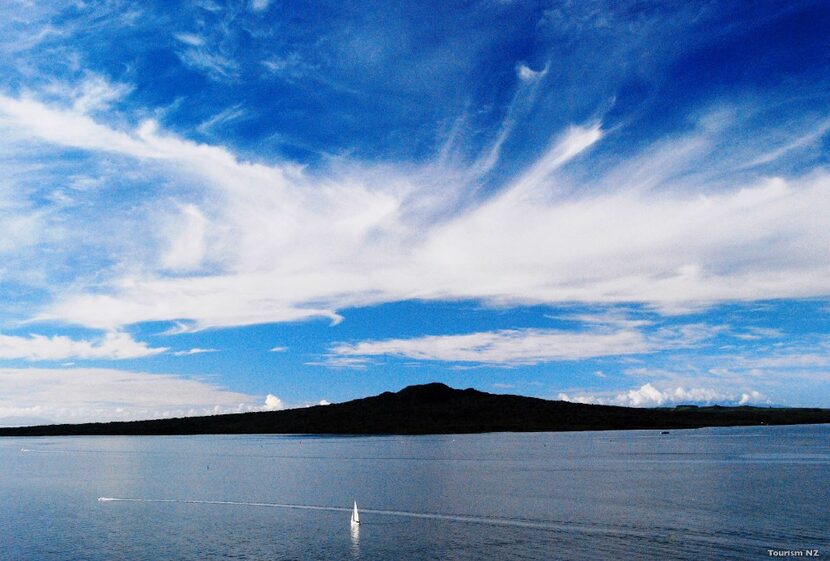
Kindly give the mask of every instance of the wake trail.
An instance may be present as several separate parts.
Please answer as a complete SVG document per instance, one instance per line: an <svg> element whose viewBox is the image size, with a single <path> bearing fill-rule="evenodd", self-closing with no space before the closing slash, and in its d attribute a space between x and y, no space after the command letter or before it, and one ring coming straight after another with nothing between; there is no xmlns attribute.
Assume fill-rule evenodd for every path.
<svg viewBox="0 0 830 561"><path fill-rule="evenodd" d="M601 528L585 525L546 521L472 515L462 515L365 508L360 508L361 513L420 519L441 520L456 522L527 528L558 531L577 531L601 533L606 534L610 533L631 535L631 529L617 529L606 527ZM314 511L321 511L351 513L353 509L343 507L262 502L182 499L124 498L112 497L99 497L98 502L170 503L204 505L245 506Z"/></svg>
<svg viewBox="0 0 830 561"><path fill-rule="evenodd" d="M671 541L678 529L669 527L655 527L645 528L626 524L614 525L597 523L542 520L475 515L465 515L364 508L359 511L364 514L434 520L506 527L515 527L540 530L565 534L576 533L600 535L624 540L634 538L650 541L655 539L656 535L661 536ZM225 501L211 500L99 497L98 502L167 503L202 505L214 505L273 508L344 513L352 513L352 508L330 506L244 501ZM736 535L712 535L708 532L702 533L690 528L680 530L687 541L715 547L733 546L737 543L744 543L749 547L753 542Z"/></svg>

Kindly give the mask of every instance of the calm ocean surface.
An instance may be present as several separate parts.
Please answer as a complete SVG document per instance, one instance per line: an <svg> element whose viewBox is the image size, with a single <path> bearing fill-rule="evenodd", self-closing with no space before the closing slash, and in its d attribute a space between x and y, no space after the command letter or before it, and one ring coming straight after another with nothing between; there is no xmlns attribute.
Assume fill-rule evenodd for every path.
<svg viewBox="0 0 830 561"><path fill-rule="evenodd" d="M821 557L830 556L830 425L672 431L669 436L650 431L357 438L280 436L116 437L0 438L0 559L48 561L55 560L364 559L368 560L657 559L769 559L767 550L819 550ZM349 508L357 500L363 522L356 533L350 529ZM99 497L136 499L129 501L98 501Z"/></svg>

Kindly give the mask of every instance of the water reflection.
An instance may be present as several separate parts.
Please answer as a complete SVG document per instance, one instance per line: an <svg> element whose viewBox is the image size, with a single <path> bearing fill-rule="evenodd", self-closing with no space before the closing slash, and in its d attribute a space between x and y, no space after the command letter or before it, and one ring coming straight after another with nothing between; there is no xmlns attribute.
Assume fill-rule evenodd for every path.
<svg viewBox="0 0 830 561"><path fill-rule="evenodd" d="M352 556L359 559L360 553L359 535L360 529L360 524L350 524L351 542L351 548Z"/></svg>

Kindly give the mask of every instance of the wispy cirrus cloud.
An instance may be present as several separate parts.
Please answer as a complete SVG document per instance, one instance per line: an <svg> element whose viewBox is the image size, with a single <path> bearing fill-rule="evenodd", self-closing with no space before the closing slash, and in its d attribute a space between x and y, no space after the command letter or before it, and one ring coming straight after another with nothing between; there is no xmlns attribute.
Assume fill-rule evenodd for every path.
<svg viewBox="0 0 830 561"><path fill-rule="evenodd" d="M662 350L685 348L706 341L718 332L719 328L703 325L693 325L661 329L649 334L636 329L597 329L585 331L568 331L553 329L525 329L492 331L458 335L428 336L405 339L394 339L334 345L330 350L329 359L334 366L344 359L367 360L371 357L386 356L423 360L501 365L528 365L556 361L571 361L591 358L646 354Z"/></svg>
<svg viewBox="0 0 830 561"><path fill-rule="evenodd" d="M583 193L575 193L561 168L584 155L604 137L600 126L572 127L558 137L545 154L490 198L448 214L441 201L456 205L455 191L470 188L460 183L439 196L419 184L434 182L429 167L412 174L391 166L371 167L340 161L327 170L309 172L289 162L270 165L245 162L223 147L199 144L166 132L148 121L135 130L117 130L70 108L54 107L29 97L0 97L0 119L19 139L84 150L93 155L115 154L141 161L174 179L183 174L201 181L201 190L181 192L185 228L169 233L157 262L147 261L126 274L113 271L102 294L80 288L60 296L38 316L109 329L141 321L190 319L202 327L296 320L316 316L338 318L338 308L405 299L477 299L496 303L641 302L668 310L708 302L827 294L830 250L821 233L830 198L825 197L830 181L822 171L791 179L764 179L717 192L671 191L671 178L687 169L691 162L666 160L661 148L655 170L640 164L638 185L610 191L586 185ZM162 221L166 207L143 217L148 226ZM198 233L206 221L212 225L210 239ZM695 141L706 146L707 132ZM668 182L659 196L655 185Z"/></svg>
<svg viewBox="0 0 830 561"><path fill-rule="evenodd" d="M239 68L237 63L227 55L220 52L215 52L207 49L203 46L191 47L186 49L179 54L180 58L183 63L199 71L216 80L231 80L238 78Z"/></svg>
<svg viewBox="0 0 830 561"><path fill-rule="evenodd" d="M335 354L329 354L321 359L306 362L306 366L320 366L333 369L366 370L373 362L371 358L363 356L338 356Z"/></svg>
<svg viewBox="0 0 830 561"><path fill-rule="evenodd" d="M183 32L174 34L174 38L179 41L183 43L192 47L197 47L201 46L205 44L205 39L201 36L196 34L190 33L185 33Z"/></svg>
<svg viewBox="0 0 830 561"><path fill-rule="evenodd" d="M716 344L710 345L706 350L684 358L669 352L662 363L645 366L627 367L622 371L625 375L643 378L689 382L695 379L706 379L712 382L722 381L733 382L752 379L760 383L772 383L782 379L803 379L804 381L826 379L830 376L830 343L825 336L788 334L761 329L770 338L763 344L754 335L748 339L743 332L732 333L727 330L721 331L726 336ZM738 344L725 344L730 338Z"/></svg>
<svg viewBox="0 0 830 561"><path fill-rule="evenodd" d="M237 120L244 118L246 115L246 111L241 105L237 104L221 111L202 122L195 128L198 132L209 135L213 133L213 129Z"/></svg>
<svg viewBox="0 0 830 561"><path fill-rule="evenodd" d="M189 356L199 354L218 352L218 349L208 348L203 348L195 347L190 349L181 351L177 351L170 353L176 356Z"/></svg>

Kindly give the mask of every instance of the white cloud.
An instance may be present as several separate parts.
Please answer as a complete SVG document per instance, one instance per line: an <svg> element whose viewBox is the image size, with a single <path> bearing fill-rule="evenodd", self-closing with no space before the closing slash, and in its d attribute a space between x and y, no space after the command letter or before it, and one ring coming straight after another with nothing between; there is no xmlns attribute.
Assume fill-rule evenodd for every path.
<svg viewBox="0 0 830 561"><path fill-rule="evenodd" d="M653 335L634 329L599 330L576 332L551 329L528 329L492 331L458 335L428 336L406 339L394 339L334 345L330 350L332 364L337 364L345 358L355 358L364 360L368 357L386 355L421 360L436 360L452 362L467 362L510 365L535 364L543 362L648 353L663 349L682 348L696 345L711 337L717 332L717 328L700 325L687 325L660 329Z"/></svg>
<svg viewBox="0 0 830 561"><path fill-rule="evenodd" d="M331 405L329 404L331 403L324 399L316 403L306 403L306 404L302 406L306 408L312 407L321 406Z"/></svg>
<svg viewBox="0 0 830 561"><path fill-rule="evenodd" d="M0 373L0 423L9 424L8 418L34 418L55 423L144 419L257 411L266 409L254 396L233 392L206 382L176 376L97 368L25 369L1 368Z"/></svg>
<svg viewBox="0 0 830 561"><path fill-rule="evenodd" d="M497 304L585 302L601 303L640 302L669 311L725 300L807 297L830 293L830 249L825 230L830 208L830 175L821 171L792 178L741 179L715 190L710 188L699 159L724 148L716 143L723 133L703 125L685 137L667 139L612 167L598 169L586 179L564 169L606 136L600 124L570 127L555 139L548 151L489 198L469 205L458 203L478 187L476 173L436 166L366 165L343 158L331 160L327 168L308 170L286 161L270 165L245 162L223 147L199 144L165 132L149 121L131 132L98 123L78 109L62 109L28 97L0 96L0 129L20 141L84 150L102 158L110 154L134 160L168 178L175 205L147 202L147 215L136 218L129 236L145 230L149 256L129 255L131 266L102 271L94 287L75 283L71 292L61 291L36 317L112 330L136 322L190 320L194 329L325 317L339 321L339 309L407 299L474 299ZM171 224L171 207L180 209L179 224L159 237L157 225ZM64 217L52 215L38 229L48 231ZM713 168L722 184L728 170ZM82 249L71 246L59 248L69 255Z"/></svg>
<svg viewBox="0 0 830 561"><path fill-rule="evenodd" d="M217 81L236 78L239 70L239 64L232 58L220 52L211 50L203 45L198 46L192 46L177 54L183 63L196 69L202 72L209 77Z"/></svg>
<svg viewBox="0 0 830 561"><path fill-rule="evenodd" d="M825 367L830 366L830 351L823 352L825 353L804 351L803 353L793 352L774 353L770 355L734 357L734 361L736 365L743 368L764 369L787 369L791 370L802 369L811 369L817 367Z"/></svg>
<svg viewBox="0 0 830 561"><path fill-rule="evenodd" d="M516 68L517 75L522 81L529 82L537 80L543 77L547 74L548 68L547 66L541 70L536 71L532 69L528 66L524 64L519 64Z"/></svg>
<svg viewBox="0 0 830 561"><path fill-rule="evenodd" d="M269 349L269 352L286 352L289 348L285 346L276 346Z"/></svg>
<svg viewBox="0 0 830 561"><path fill-rule="evenodd" d="M746 164L746 167L761 165L775 161L788 154L807 147L815 145L830 129L830 119L824 119L816 124L813 129L797 137L793 140L781 146L776 147L768 152L759 156Z"/></svg>
<svg viewBox="0 0 830 561"><path fill-rule="evenodd" d="M284 405L281 399L276 396L272 394L268 394L265 400L264 409L270 411L280 410L284 408Z"/></svg>
<svg viewBox="0 0 830 561"><path fill-rule="evenodd" d="M199 124L196 128L201 134L210 134L215 127L237 120L246 116L246 111L239 105L235 105L224 110L216 114Z"/></svg>
<svg viewBox="0 0 830 561"><path fill-rule="evenodd" d="M372 363L371 360L365 357L338 356L330 355L320 360L307 362L305 365L310 366L322 366L337 369L343 369L364 370Z"/></svg>
<svg viewBox="0 0 830 561"><path fill-rule="evenodd" d="M744 405L752 403L758 403L762 402L765 398L760 392L756 391L750 391L750 393L743 393L740 398L738 402L739 405Z"/></svg>
<svg viewBox="0 0 830 561"><path fill-rule="evenodd" d="M82 112L75 110L69 110L43 104L29 97L12 98L0 95L0 127L13 138L34 137L46 143L93 151L103 151L109 153L121 153L137 158L164 158L164 152L151 148L140 139L142 135L152 134L157 127L149 120L132 135L114 129L98 123Z"/></svg>
<svg viewBox="0 0 830 561"><path fill-rule="evenodd" d="M625 310L611 309L600 313L590 313L566 314L559 316L546 316L552 319L560 319L572 321L590 325L618 327L619 328L638 328L653 325L655 321L639 318L633 318Z"/></svg>
<svg viewBox="0 0 830 561"><path fill-rule="evenodd" d="M767 402L765 396L758 391L750 390L746 393L734 394L711 388L691 388L687 390L681 386L672 388L658 389L649 382L638 388L614 395L601 395L583 394L571 396L565 393L560 393L557 398L563 401L632 407L648 407L671 406L682 404L718 404L737 405L758 404Z"/></svg>
<svg viewBox="0 0 830 561"><path fill-rule="evenodd" d="M185 271L197 269L202 263L206 249L206 238L207 221L197 206L191 204L182 206L176 220L171 220L167 227L169 243L167 251L163 254L161 262L164 268L176 271Z"/></svg>
<svg viewBox="0 0 830 561"><path fill-rule="evenodd" d="M251 0L251 8L255 11L261 11L267 9L270 4L271 0Z"/></svg>
<svg viewBox="0 0 830 561"><path fill-rule="evenodd" d="M69 359L109 359L113 360L141 358L166 352L167 348L153 348L142 342L135 341L129 334L121 332L109 332L99 339L93 340L80 340L60 335L48 336L33 334L26 336L0 335L0 359L20 359L36 361L57 361Z"/></svg>
<svg viewBox="0 0 830 561"><path fill-rule="evenodd" d="M205 41L203 37L199 35L190 33L177 33L173 35L177 40L187 45L195 47L201 46L205 44Z"/></svg>
<svg viewBox="0 0 830 561"><path fill-rule="evenodd" d="M171 353L175 356L186 356L198 354L217 352L217 349L207 348L200 348L192 348L188 350L178 351Z"/></svg>
<svg viewBox="0 0 830 561"><path fill-rule="evenodd" d="M289 80L299 78L316 70L314 66L304 61L298 52L292 52L282 56L273 56L260 62L269 72Z"/></svg>
<svg viewBox="0 0 830 561"><path fill-rule="evenodd" d="M781 338L783 334L782 330L774 328L749 327L741 332L732 333L732 336L739 339L748 341L757 340L777 338Z"/></svg>
<svg viewBox="0 0 830 561"><path fill-rule="evenodd" d="M617 403L637 407L660 405L668 403L687 402L704 402L709 403L727 398L718 391L712 389L702 388L696 388L688 390L681 387L662 391L658 390L650 384L646 384L636 390L631 390L616 399Z"/></svg>
<svg viewBox="0 0 830 561"><path fill-rule="evenodd" d="M120 100L128 94L133 88L126 84L112 83L100 76L95 75L91 75L77 86L71 94L74 98L73 109L78 112L83 113L88 113L107 109L112 104Z"/></svg>
<svg viewBox="0 0 830 561"><path fill-rule="evenodd" d="M410 339L396 339L360 342L352 345L342 344L331 348L333 355L361 357L387 355L422 360L437 360L455 362L472 362L498 364L531 364L554 360L573 360L592 357L625 354L635 354L647 352L651 349L646 339L639 332L593 333L575 333L552 330L527 329L484 332L463 335L429 336Z"/></svg>

